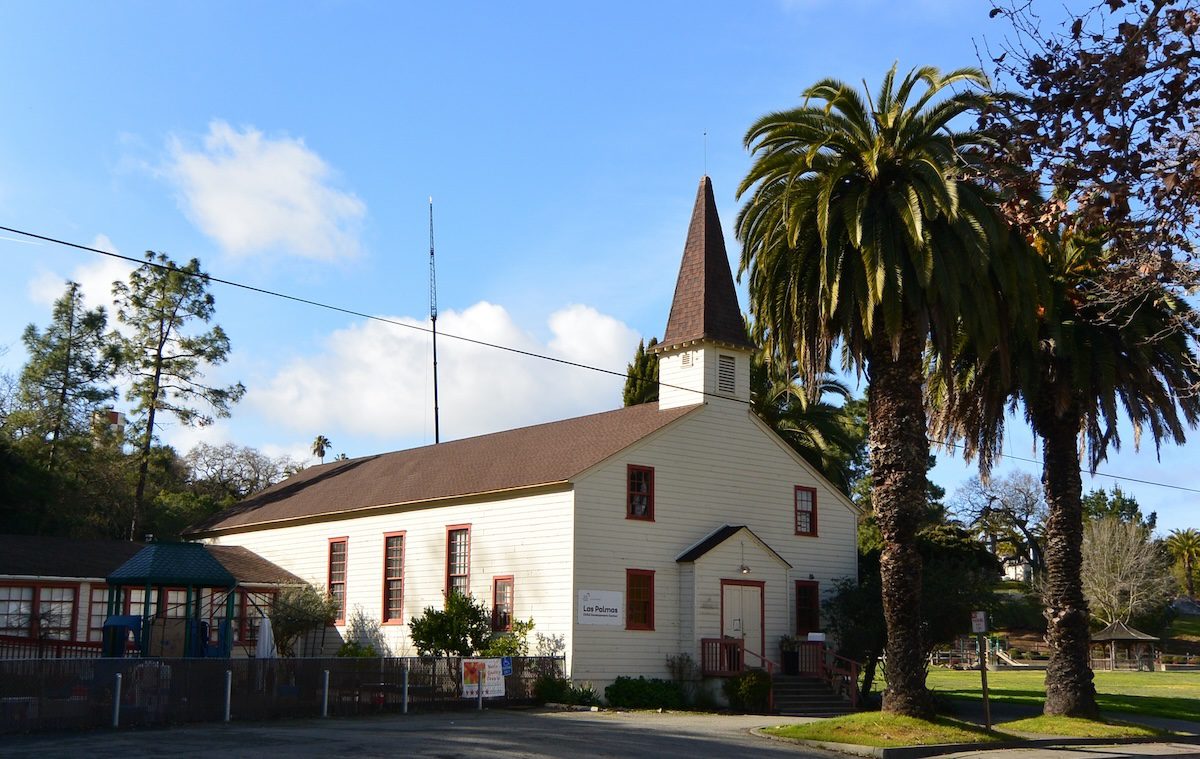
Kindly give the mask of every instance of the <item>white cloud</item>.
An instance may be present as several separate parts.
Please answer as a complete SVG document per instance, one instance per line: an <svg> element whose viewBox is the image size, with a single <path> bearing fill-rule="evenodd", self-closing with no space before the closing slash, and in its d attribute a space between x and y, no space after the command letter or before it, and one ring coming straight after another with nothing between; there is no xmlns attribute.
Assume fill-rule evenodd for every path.
<svg viewBox="0 0 1200 759"><path fill-rule="evenodd" d="M108 257L99 257L76 267L66 276L47 270L40 271L28 285L28 294L32 302L49 307L64 294L68 280L80 283L85 305L89 308L103 306L108 312L111 326L116 326L115 309L112 297L112 286L114 281L127 279L134 266L128 262ZM106 235L100 234L91 241L91 247L114 253L120 253Z"/></svg>
<svg viewBox="0 0 1200 759"><path fill-rule="evenodd" d="M636 347L639 335L621 322L588 306L572 305L548 316L551 338L543 343L515 323L503 307L482 301L461 312L446 311L439 315L439 398L442 439L453 439L612 408L620 404L621 378L450 339L449 333L605 368L622 370ZM406 446L413 439L433 441L431 343L429 334L369 320L331 334L319 355L297 358L256 389L251 387L245 402L278 426L308 435L325 434L337 443L338 435L364 435ZM426 327L428 323L410 318L395 318L405 324Z"/></svg>
<svg viewBox="0 0 1200 759"><path fill-rule="evenodd" d="M170 159L164 173L175 184L183 211L194 224L230 254L243 256L270 251L318 260L332 260L358 254L358 225L367 210L364 203L353 194L330 186L332 171L327 163L301 140L288 137L270 138L251 126L240 131L217 119L210 124L202 146L193 149L178 137L172 137L168 144Z"/></svg>

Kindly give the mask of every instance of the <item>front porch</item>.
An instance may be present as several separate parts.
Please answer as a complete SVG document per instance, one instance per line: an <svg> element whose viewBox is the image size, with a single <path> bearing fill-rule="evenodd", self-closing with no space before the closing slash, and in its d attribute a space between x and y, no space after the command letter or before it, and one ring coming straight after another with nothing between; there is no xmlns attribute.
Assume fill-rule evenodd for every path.
<svg viewBox="0 0 1200 759"><path fill-rule="evenodd" d="M706 677L726 678L738 676L749 669L763 669L771 676L774 685L786 679L817 681L824 684L830 693L847 701L851 709L857 709L860 701L859 682L861 664L841 656L820 641L798 642L796 650L795 668L790 660L786 667L746 648L744 638L705 638L701 640L701 674ZM773 687L771 709L776 710L776 688Z"/></svg>

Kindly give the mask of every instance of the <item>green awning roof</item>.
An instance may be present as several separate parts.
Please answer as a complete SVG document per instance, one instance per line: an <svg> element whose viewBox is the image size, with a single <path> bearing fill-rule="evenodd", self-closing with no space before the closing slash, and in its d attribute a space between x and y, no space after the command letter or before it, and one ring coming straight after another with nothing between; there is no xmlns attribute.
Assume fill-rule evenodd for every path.
<svg viewBox="0 0 1200 759"><path fill-rule="evenodd" d="M153 543L148 545L111 573L106 579L110 585L140 586L150 585L157 586L167 585L230 588L235 586L237 582L233 575L201 543Z"/></svg>

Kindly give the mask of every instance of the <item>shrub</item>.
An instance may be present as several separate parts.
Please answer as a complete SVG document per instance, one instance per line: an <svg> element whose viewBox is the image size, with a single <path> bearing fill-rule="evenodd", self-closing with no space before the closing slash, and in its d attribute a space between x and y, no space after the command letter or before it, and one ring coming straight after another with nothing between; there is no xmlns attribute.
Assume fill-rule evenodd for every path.
<svg viewBox="0 0 1200 759"><path fill-rule="evenodd" d="M307 632L328 625L338 614L340 608L336 600L317 587L307 584L283 588L274 598L269 613L269 617L277 649L281 656L293 656L295 642Z"/></svg>
<svg viewBox="0 0 1200 759"><path fill-rule="evenodd" d="M569 703L577 705L592 706L600 704L600 697L598 693L590 683L585 683L579 686L572 686L570 690L570 699Z"/></svg>
<svg viewBox="0 0 1200 759"><path fill-rule="evenodd" d="M457 591L453 591L446 597L445 609L440 611L430 607L409 623L412 641L421 655L450 656L471 656L486 646L492 634L489 613L482 603Z"/></svg>
<svg viewBox="0 0 1200 759"><path fill-rule="evenodd" d="M755 713L766 713L768 705L771 686L771 678L764 670L752 669L747 671L736 677L727 679L723 685L723 689L731 707L736 711Z"/></svg>
<svg viewBox="0 0 1200 759"><path fill-rule="evenodd" d="M636 679L623 676L618 678L605 689L605 699L610 706L630 708L649 708L678 709L684 707L684 699L681 685L676 682L658 679L650 679L640 676Z"/></svg>
<svg viewBox="0 0 1200 759"><path fill-rule="evenodd" d="M541 704L552 703L569 703L571 695L571 685L569 681L550 673L546 673L538 676L534 684L534 696L536 701Z"/></svg>
<svg viewBox="0 0 1200 759"><path fill-rule="evenodd" d="M512 632L495 633L490 639L486 647L480 653L481 657L527 656L529 651L528 638L529 634L535 626L534 619L525 620L512 620Z"/></svg>
<svg viewBox="0 0 1200 759"><path fill-rule="evenodd" d="M360 658L373 658L379 655L375 648L369 644L362 644L356 641L346 641L339 649L337 653L337 657Z"/></svg>

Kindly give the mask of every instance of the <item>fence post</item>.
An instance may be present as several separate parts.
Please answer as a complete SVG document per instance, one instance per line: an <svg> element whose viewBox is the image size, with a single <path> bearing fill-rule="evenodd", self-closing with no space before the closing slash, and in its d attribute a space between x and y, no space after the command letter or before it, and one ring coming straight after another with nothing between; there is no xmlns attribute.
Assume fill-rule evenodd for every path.
<svg viewBox="0 0 1200 759"><path fill-rule="evenodd" d="M323 671L323 685L322 708L322 717L328 717L328 709L329 681L330 673L327 669Z"/></svg>
<svg viewBox="0 0 1200 759"><path fill-rule="evenodd" d="M119 725L120 709L122 685L122 673L117 673L115 677L115 683L112 722L112 727L116 729Z"/></svg>
<svg viewBox="0 0 1200 759"><path fill-rule="evenodd" d="M477 710L482 711L483 709L483 692L486 680L486 669L480 669L477 685Z"/></svg>
<svg viewBox="0 0 1200 759"><path fill-rule="evenodd" d="M224 702L224 708L223 721L227 723L231 721L231 702L232 680L232 670L226 670L225 675Z"/></svg>
<svg viewBox="0 0 1200 759"><path fill-rule="evenodd" d="M409 663L406 657L403 661L402 676L402 714L408 714L409 698Z"/></svg>

